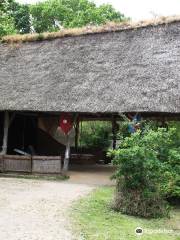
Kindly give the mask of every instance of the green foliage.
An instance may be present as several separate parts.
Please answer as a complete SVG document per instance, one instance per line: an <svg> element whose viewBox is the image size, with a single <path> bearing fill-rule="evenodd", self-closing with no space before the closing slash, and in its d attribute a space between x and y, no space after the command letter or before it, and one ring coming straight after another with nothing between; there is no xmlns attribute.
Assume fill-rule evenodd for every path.
<svg viewBox="0 0 180 240"><path fill-rule="evenodd" d="M179 175L179 167L180 153L177 142L175 141L176 137L176 129L170 128L167 132L167 129L153 127L147 124L144 128L129 136L123 138L119 149L109 151L109 155L113 157L113 164L118 167L114 176L117 180L117 185L116 208L123 212L134 215L138 215L146 217L155 217L167 214L167 209L164 201L163 200L164 196L171 195L175 195L180 196L179 187L178 185L179 181L178 177ZM130 204L133 198L134 202Z"/></svg>
<svg viewBox="0 0 180 240"><path fill-rule="evenodd" d="M26 33L30 32L30 20L29 7L26 5L24 5L17 3L13 0L1 0L0 5L0 37L11 34L20 33Z"/></svg>
<svg viewBox="0 0 180 240"><path fill-rule="evenodd" d="M111 5L107 4L102 5L98 8L94 3L87 0L46 0L48 1L38 3L31 6L30 11L31 11L33 26L36 32L47 32L56 31L62 27L69 28L77 27L81 27L90 24L97 25L102 24L108 21L122 21L125 19L124 15L116 11Z"/></svg>
<svg viewBox="0 0 180 240"><path fill-rule="evenodd" d="M58 25L57 27L53 15L55 10L55 9L61 14L63 13L62 9L57 8L58 7L54 5L56 4L51 4L48 2L42 2L31 6L30 9L30 10L32 17L32 22L34 30L39 33L42 32L50 32L58 30Z"/></svg>
<svg viewBox="0 0 180 240"><path fill-rule="evenodd" d="M5 35L13 34L16 33L14 22L12 18L7 15L7 14L0 10L0 38Z"/></svg>
<svg viewBox="0 0 180 240"><path fill-rule="evenodd" d="M164 170L163 168L163 173L165 177L165 179L163 183L161 188L167 198L171 198L175 197L176 198L180 198L180 148L172 148L174 149L169 149L167 157L164 161L165 165Z"/></svg>
<svg viewBox="0 0 180 240"><path fill-rule="evenodd" d="M110 146L111 130L111 124L107 123L109 122L103 122L94 121L90 122L83 122L82 124L82 128L80 134L80 143L81 147L86 148L91 148L96 149L98 148L104 150L108 150L106 149Z"/></svg>
<svg viewBox="0 0 180 240"><path fill-rule="evenodd" d="M163 191L167 198L174 198L180 199L180 124L178 123L173 123L172 127L173 126L176 127L176 132L175 130L173 135L172 135L170 144L167 144L164 148L164 152L167 154L165 155L164 153L163 157L161 155L161 161L163 161L165 165L163 172L165 176L165 181L166 182L162 183L162 187Z"/></svg>
<svg viewBox="0 0 180 240"><path fill-rule="evenodd" d="M160 173L159 171L161 163L158 159L158 151L157 153L158 144L157 140L162 136L162 132L155 132L151 130L146 134L139 131L129 137L126 137L122 143L120 148L116 150L112 150L111 153L114 157L113 164L119 166L120 162L120 166L117 177L120 175L124 177L125 181L125 187L132 189L142 188L144 189L148 185L154 188L156 182L159 177Z"/></svg>
<svg viewBox="0 0 180 240"><path fill-rule="evenodd" d="M8 9L9 15L14 19L15 27L18 32L23 34L25 33L29 33L31 29L30 18L30 13L29 6L25 4L21 4L16 2L13 0L8 0L9 4Z"/></svg>
<svg viewBox="0 0 180 240"><path fill-rule="evenodd" d="M1 0L0 5L0 37L4 36L5 35L12 34L16 32L15 29L14 21L13 18L11 18L8 14L8 2L5 0Z"/></svg>
<svg viewBox="0 0 180 240"><path fill-rule="evenodd" d="M125 20L124 15L116 11L111 5L107 4L102 5L98 8L94 3L87 0L48 0L32 5L21 4L13 0L1 0L0 5L0 37L10 34L16 33L29 33L33 29L34 31L39 33L57 31L63 27L67 28L71 28L84 26L90 24L97 25L105 23L108 21L121 21Z"/></svg>

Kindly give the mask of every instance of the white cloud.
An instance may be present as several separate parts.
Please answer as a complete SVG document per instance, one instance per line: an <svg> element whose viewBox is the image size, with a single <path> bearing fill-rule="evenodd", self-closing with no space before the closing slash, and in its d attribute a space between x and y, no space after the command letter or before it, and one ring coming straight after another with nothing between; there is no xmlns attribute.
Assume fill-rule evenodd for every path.
<svg viewBox="0 0 180 240"><path fill-rule="evenodd" d="M109 3L113 5L116 9L123 13L127 16L132 18L134 20L146 19L151 18L155 16L160 16L179 15L180 13L180 0L94 0L95 4ZM38 1L39 0L17 0L17 1L25 3L34 3Z"/></svg>

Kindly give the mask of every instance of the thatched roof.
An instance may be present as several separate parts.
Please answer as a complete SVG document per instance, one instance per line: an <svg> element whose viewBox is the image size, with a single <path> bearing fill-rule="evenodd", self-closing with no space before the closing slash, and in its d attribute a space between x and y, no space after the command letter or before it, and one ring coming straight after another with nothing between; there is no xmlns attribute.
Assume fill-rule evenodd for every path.
<svg viewBox="0 0 180 240"><path fill-rule="evenodd" d="M14 44L0 43L0 110L54 111L86 112L157 112L180 113L180 21L175 21L145 26L121 30L123 29L95 33L76 36L67 36L63 38L57 38L50 41L46 40Z"/></svg>
<svg viewBox="0 0 180 240"><path fill-rule="evenodd" d="M87 26L79 28L62 29L61 31L57 32L32 33L28 34L20 34L10 35L2 37L1 41L7 43L14 43L31 42L35 41L52 40L58 38L62 38L72 36L77 36L93 34L100 33L114 32L128 30L134 30L140 28L159 25L172 23L180 21L180 16L170 16L166 17L160 17L152 19L144 20L136 22L129 21L117 22L108 22L104 25L92 26Z"/></svg>

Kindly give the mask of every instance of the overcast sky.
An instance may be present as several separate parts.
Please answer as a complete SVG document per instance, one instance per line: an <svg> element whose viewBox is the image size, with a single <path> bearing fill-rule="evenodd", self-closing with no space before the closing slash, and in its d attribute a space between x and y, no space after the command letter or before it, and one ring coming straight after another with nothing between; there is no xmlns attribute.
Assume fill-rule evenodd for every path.
<svg viewBox="0 0 180 240"><path fill-rule="evenodd" d="M108 3L112 4L115 8L116 9L123 13L128 17L130 17L134 20L148 19L153 17L156 16L163 16L176 15L180 14L180 0L94 0L94 2L98 4L98 5L104 3ZM34 3L40 0L15 0L22 3Z"/></svg>

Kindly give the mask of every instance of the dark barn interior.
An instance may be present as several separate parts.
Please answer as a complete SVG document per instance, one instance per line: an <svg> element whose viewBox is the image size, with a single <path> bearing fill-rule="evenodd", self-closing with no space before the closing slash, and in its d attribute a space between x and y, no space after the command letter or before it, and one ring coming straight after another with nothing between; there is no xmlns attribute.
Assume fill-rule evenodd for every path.
<svg viewBox="0 0 180 240"><path fill-rule="evenodd" d="M8 131L8 137L7 154L13 155L27 153L33 155L35 154L40 155L53 156L64 154L65 146L64 146L55 140L51 135L39 128L38 127L38 116L37 114L23 113L11 113L9 114L10 118L10 123ZM2 111L0 114L0 145L2 149L3 142L4 120L4 114ZM17 151L19 150L23 152L22 153Z"/></svg>
<svg viewBox="0 0 180 240"><path fill-rule="evenodd" d="M7 153L10 154L15 154L14 148L15 149L19 149L28 153L31 153L31 147L34 149L38 148L37 147L37 122L37 118L33 116L28 116L19 114L15 114L14 118L11 123L9 128L8 145Z"/></svg>

